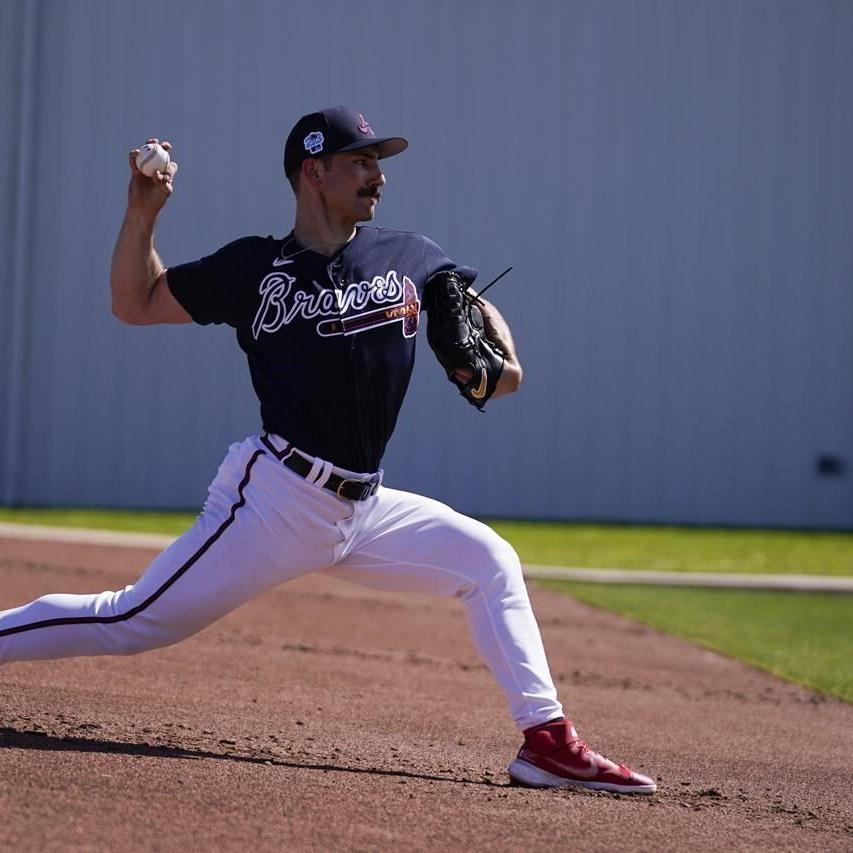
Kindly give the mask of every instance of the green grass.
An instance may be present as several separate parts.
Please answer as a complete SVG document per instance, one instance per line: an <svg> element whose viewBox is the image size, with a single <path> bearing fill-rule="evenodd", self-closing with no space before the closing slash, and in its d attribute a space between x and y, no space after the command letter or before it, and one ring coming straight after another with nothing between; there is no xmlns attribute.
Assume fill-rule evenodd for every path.
<svg viewBox="0 0 853 853"><path fill-rule="evenodd" d="M556 522L523 522L496 520L487 522L514 545L524 563L579 567L639 569L666 571L731 573L784 573L853 576L853 533L718 529L613 525L568 524Z"/></svg>
<svg viewBox="0 0 853 853"><path fill-rule="evenodd" d="M542 583L589 603L623 615L668 633L677 635L821 692L853 702L853 596L827 594L599 585L552 581Z"/></svg>
<svg viewBox="0 0 853 853"><path fill-rule="evenodd" d="M0 522L127 531L179 535L188 529L196 519L196 514L184 512L160 512L102 509L34 509L0 508Z"/></svg>

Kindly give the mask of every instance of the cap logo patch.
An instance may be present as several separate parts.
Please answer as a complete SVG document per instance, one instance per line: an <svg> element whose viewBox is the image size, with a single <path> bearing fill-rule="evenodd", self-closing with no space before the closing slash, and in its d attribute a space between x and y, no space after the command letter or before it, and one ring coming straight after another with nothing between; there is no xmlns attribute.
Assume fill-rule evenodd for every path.
<svg viewBox="0 0 853 853"><path fill-rule="evenodd" d="M308 152L313 155L320 153L323 149L324 141L324 137L322 133L318 131L314 131L307 135L304 140L304 149Z"/></svg>
<svg viewBox="0 0 853 853"><path fill-rule="evenodd" d="M364 119L363 115L359 113L359 121L357 126L360 133L367 136L371 137L375 135L373 130L366 120Z"/></svg>

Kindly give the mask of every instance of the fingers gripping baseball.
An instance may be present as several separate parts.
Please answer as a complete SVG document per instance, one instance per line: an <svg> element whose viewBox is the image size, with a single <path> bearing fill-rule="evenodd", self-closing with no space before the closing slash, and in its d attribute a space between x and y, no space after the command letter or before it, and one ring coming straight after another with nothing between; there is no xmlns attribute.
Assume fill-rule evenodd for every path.
<svg viewBox="0 0 853 853"><path fill-rule="evenodd" d="M178 164L171 157L172 144L167 141L160 142L157 138L149 138L145 145L130 151L128 157L131 176L128 193L129 204L130 208L155 214L163 207L173 191L173 179L178 170Z"/></svg>

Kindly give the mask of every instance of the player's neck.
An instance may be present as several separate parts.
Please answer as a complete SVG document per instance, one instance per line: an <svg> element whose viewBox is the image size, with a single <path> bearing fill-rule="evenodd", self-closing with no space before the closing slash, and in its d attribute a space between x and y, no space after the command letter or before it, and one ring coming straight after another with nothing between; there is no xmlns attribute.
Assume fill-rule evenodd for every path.
<svg viewBox="0 0 853 853"><path fill-rule="evenodd" d="M297 212L293 233L296 240L302 247L328 257L332 256L352 240L356 233L355 223L351 222L332 222L325 218L306 215L301 215Z"/></svg>

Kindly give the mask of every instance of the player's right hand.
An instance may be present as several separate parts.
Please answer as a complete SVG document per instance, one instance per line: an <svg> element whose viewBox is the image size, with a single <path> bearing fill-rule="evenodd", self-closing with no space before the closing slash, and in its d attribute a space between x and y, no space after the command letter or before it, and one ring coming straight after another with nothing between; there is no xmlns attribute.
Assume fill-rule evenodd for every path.
<svg viewBox="0 0 853 853"><path fill-rule="evenodd" d="M128 209L155 216L168 200L173 190L173 179L178 169L178 165L173 159L163 172L157 171L153 177L148 177L141 172L135 162L140 149L136 148L130 151L128 156L131 176L128 192ZM146 143L159 143L166 151L171 151L171 143L167 141L160 142L158 138L149 138Z"/></svg>

